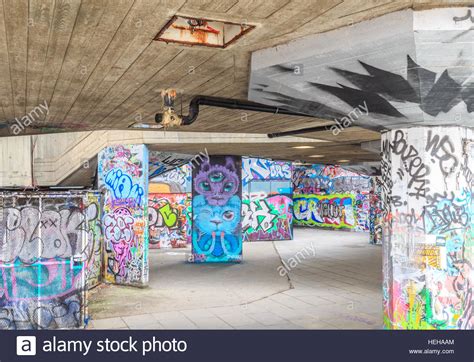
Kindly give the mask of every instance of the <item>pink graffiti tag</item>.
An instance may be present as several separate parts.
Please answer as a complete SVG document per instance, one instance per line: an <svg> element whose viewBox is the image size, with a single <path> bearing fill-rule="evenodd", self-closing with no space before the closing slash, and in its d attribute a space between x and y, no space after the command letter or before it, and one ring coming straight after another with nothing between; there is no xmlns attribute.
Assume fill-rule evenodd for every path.
<svg viewBox="0 0 474 362"><path fill-rule="evenodd" d="M115 254L115 259L113 267L113 272L121 276L125 276L127 269L127 261L131 259L131 253L130 249L133 243L134 235L133 227L134 223L134 219L130 211L126 208L119 208L114 211L114 213L105 215L104 220L104 233L106 242L110 244L114 250Z"/></svg>

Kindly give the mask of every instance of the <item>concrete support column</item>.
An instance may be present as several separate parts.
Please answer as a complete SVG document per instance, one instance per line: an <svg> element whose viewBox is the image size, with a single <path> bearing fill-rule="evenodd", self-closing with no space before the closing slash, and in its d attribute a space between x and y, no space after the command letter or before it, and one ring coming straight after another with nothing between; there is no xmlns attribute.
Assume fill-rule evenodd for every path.
<svg viewBox="0 0 474 362"><path fill-rule="evenodd" d="M384 233L383 237L384 259L384 323L386 328L399 329L468 329L474 327L473 300L473 218L472 191L474 163L474 136L472 130L459 127L419 127L415 128L393 130L382 135L382 194L384 209Z"/></svg>
<svg viewBox="0 0 474 362"><path fill-rule="evenodd" d="M102 224L105 247L105 258L104 263L105 281L118 284L139 285L146 285L148 281L149 268L148 263L148 169L149 162L148 157L148 148L144 145L118 145L104 148L98 155L98 180L99 188L104 192L103 215Z"/></svg>
<svg viewBox="0 0 474 362"><path fill-rule="evenodd" d="M201 161L198 165L193 165L193 171L192 192L193 196L192 205L193 212L192 235L192 262L240 262L242 258L242 235L241 216L242 194L242 169L240 156L211 156Z"/></svg>
<svg viewBox="0 0 474 362"><path fill-rule="evenodd" d="M32 138L29 136L20 136L16 137L6 137L0 138L0 187L32 187L37 184L33 173L32 175Z"/></svg>

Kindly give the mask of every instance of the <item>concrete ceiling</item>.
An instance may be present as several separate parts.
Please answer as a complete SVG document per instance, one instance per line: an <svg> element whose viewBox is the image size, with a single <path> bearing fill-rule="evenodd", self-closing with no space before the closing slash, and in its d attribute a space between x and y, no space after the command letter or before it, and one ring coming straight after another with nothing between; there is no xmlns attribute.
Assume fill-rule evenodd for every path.
<svg viewBox="0 0 474 362"><path fill-rule="evenodd" d="M192 96L199 94L246 99L248 90L251 52L291 41L311 34L322 33L406 8L422 9L440 6L466 5L471 1L381 0L362 1L354 0L277 0L273 1L241 0L172 0L168 1L146 0L5 0L0 15L0 136L12 136L12 125L40 104L47 102L49 113L45 116L35 116L32 123L20 131L22 135L29 134L100 129L124 129L134 122L152 122L154 114L161 110L160 89L171 87L178 89L182 95L178 98L186 106ZM225 50L184 46L154 41L156 34L174 14L251 24L257 27ZM203 107L198 120L192 125L179 131L262 133L279 132L326 124L328 120L250 113ZM328 132L308 134L304 136L329 140L316 152L328 155L323 161L338 160L340 154L358 161L375 159L369 152L361 152L368 157L358 157L359 142L379 139L379 133L358 129L337 139ZM289 153L285 151L284 158L300 159L301 151ZM255 154L269 153L256 146ZM234 152L222 146L218 151ZM176 151L187 151L177 146Z"/></svg>

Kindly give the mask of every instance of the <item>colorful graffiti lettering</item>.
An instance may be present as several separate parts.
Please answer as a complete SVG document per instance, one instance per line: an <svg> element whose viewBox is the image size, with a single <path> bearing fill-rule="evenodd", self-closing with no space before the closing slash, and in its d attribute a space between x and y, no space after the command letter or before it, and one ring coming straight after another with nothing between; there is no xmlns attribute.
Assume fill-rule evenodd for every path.
<svg viewBox="0 0 474 362"><path fill-rule="evenodd" d="M333 195L295 195L293 199L294 220L296 225L301 225L340 228L355 228L356 222L354 211L354 206L355 200L353 194L335 194Z"/></svg>
<svg viewBox="0 0 474 362"><path fill-rule="evenodd" d="M211 156L209 160L202 163L199 168L194 168L193 181L193 197L192 204L193 210L192 241L193 261L198 262L237 262L241 260L242 250L241 211L241 162L239 157L229 157Z"/></svg>
<svg viewBox="0 0 474 362"><path fill-rule="evenodd" d="M434 196L426 198L432 203L424 208L424 217L426 230L428 233L435 234L447 232L453 230L466 228L470 221L469 211L470 213L471 192L464 191L456 195L453 192L449 197L445 192L444 195L436 194Z"/></svg>
<svg viewBox="0 0 474 362"><path fill-rule="evenodd" d="M150 239L150 248L168 248L166 247L178 248L185 247L190 241L191 235L188 212L191 204L191 196L185 193L183 194L149 194L149 217Z"/></svg>
<svg viewBox="0 0 474 362"><path fill-rule="evenodd" d="M2 262L12 262L16 260L30 264L40 260L59 257L63 258L78 255L85 256L87 245L83 245L83 233L88 231L87 223L98 219L98 211L96 203L89 205L81 198L60 199L56 197L51 205L55 208L48 208L48 204L42 206L32 203L19 206L3 207L2 237L8 237L9 248L1 248L0 254ZM14 197L22 197L21 194ZM37 199L32 200L36 203Z"/></svg>
<svg viewBox="0 0 474 362"><path fill-rule="evenodd" d="M109 270L113 271L114 275L125 278L127 274L126 261L131 258L131 248L135 246L134 223L135 221L130 211L126 208L118 208L114 210L113 214L105 214L103 221L103 227L105 240L107 240L114 251L115 257L108 259L109 265Z"/></svg>
<svg viewBox="0 0 474 362"><path fill-rule="evenodd" d="M370 186L370 177L366 176L362 176L354 172L348 171L337 165L326 165L314 164L310 166L303 166L295 167L293 175L293 185L294 193L301 194L327 194L351 192L357 190L369 190Z"/></svg>
<svg viewBox="0 0 474 362"><path fill-rule="evenodd" d="M243 219L242 224L244 241L283 240L287 240L292 239L292 186L291 182L293 166L291 162L254 158L244 158L242 162L242 167L244 194L242 215Z"/></svg>
<svg viewBox="0 0 474 362"><path fill-rule="evenodd" d="M109 188L112 192L115 199L124 200L122 199L132 200L132 205L135 204L140 206L143 198L144 192L143 187L138 184L134 184L131 176L125 173L120 169L111 169L107 174L105 178L105 183Z"/></svg>
<svg viewBox="0 0 474 362"><path fill-rule="evenodd" d="M379 209L370 204L377 201L372 195L374 194L372 177L360 175L336 165L320 165L316 164L308 167L302 166L295 168L293 182L295 197L315 195L324 195L337 198L337 195L343 194L352 199L353 212L351 214L348 203L342 208L337 205L330 204L317 206L320 210L315 210L316 206L312 203L308 201L313 209L312 211L306 207L309 205L302 205L304 212L297 210L295 205L295 212L303 213L302 218L314 212L314 221L308 221L312 218L301 224L312 226L320 226L325 223L320 220L325 217L332 220L323 227L334 227L351 229L355 231L368 231L372 230L372 235L376 235L375 231L376 227L370 223L377 221ZM343 210L349 218L349 222L342 225L337 222L341 217ZM352 223L352 214L355 221L356 222ZM298 221L295 213L295 221ZM381 230L378 226L376 230Z"/></svg>
<svg viewBox="0 0 474 362"><path fill-rule="evenodd" d="M252 180L291 180L292 174L292 165L290 162L267 160L269 159L249 158L244 158L242 161L242 183L244 187Z"/></svg>
<svg viewBox="0 0 474 362"><path fill-rule="evenodd" d="M242 209L243 220L242 221L242 226L244 241L279 240L291 240L293 232L292 228L293 220L292 210L293 206L293 202L291 197L284 195L279 195L269 196L262 198L254 197L252 194L249 199L243 200Z"/></svg>

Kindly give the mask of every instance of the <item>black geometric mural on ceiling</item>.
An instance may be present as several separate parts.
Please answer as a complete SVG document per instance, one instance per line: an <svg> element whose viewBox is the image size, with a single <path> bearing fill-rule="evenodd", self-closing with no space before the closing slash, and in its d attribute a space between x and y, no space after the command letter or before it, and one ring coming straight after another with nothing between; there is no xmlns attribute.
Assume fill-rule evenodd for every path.
<svg viewBox="0 0 474 362"><path fill-rule="evenodd" d="M420 66L407 54L406 77L372 66L359 60L359 64L365 69L368 74L362 74L334 67L327 67L351 83L354 87L347 86L338 82L335 86L309 81L307 83L320 90L330 93L354 108L365 102L370 112L382 115L398 118L406 118L402 111L390 102L397 102L417 104L422 111L431 116L436 117L442 113L446 113L461 102L465 103L468 114L474 112L474 80L461 85L450 76L448 70L444 70L438 78L436 73ZM265 93L264 99L278 102L286 108L315 116L324 119L332 119L340 118L346 115L338 110L318 102L298 98L267 90L269 86L262 84L258 84L252 90ZM289 73L294 72L294 67L279 64L269 67L280 72Z"/></svg>
<svg viewBox="0 0 474 362"><path fill-rule="evenodd" d="M297 112L316 116L325 119L334 119L344 117L342 116L346 115L333 108L318 102L302 99L297 98L280 93L266 90L268 86L264 84L258 84L259 88L251 88L254 90L260 92L264 92L264 94L272 96L273 97L264 97L264 99L272 101L276 101L284 106L283 108Z"/></svg>
<svg viewBox="0 0 474 362"><path fill-rule="evenodd" d="M465 87L458 83L450 77L446 69L436 81L436 73L419 66L407 54L407 79L399 75L369 65L361 61L358 61L370 75L365 75L332 67L328 67L359 88L356 89L339 84L340 88L317 83L309 82L314 86L333 94L350 105L355 107L366 99L369 109L373 112L396 117L404 117L401 113L389 103L389 101L408 102L419 104L420 108L426 113L434 117L438 116L442 112L446 113L460 102L465 102L469 113L474 112L474 82Z"/></svg>

